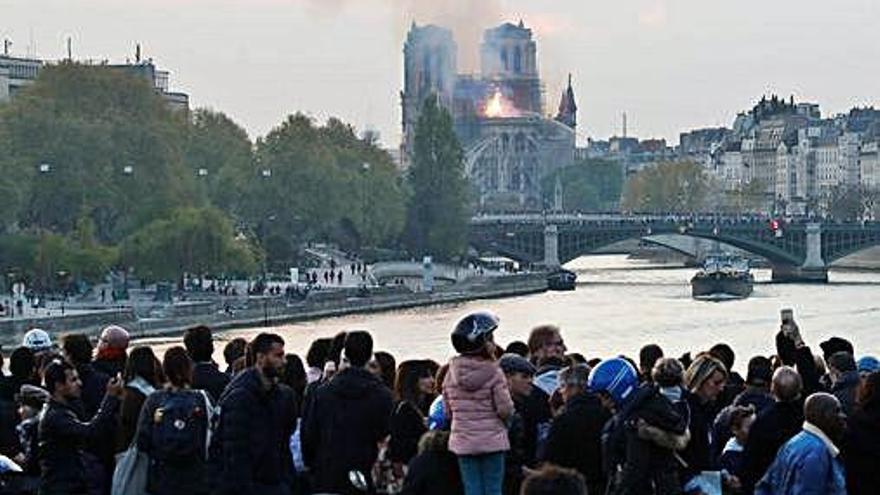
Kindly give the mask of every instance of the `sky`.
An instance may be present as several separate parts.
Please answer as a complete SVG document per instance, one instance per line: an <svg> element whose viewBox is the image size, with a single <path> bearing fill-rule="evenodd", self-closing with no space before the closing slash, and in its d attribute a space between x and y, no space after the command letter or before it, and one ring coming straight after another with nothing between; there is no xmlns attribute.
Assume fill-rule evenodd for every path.
<svg viewBox="0 0 880 495"><path fill-rule="evenodd" d="M161 68L171 71L171 90L189 92L193 107L208 107L227 113L255 138L266 134L289 114L301 111L321 121L334 115L362 129L379 130L383 144L396 148L400 138L400 92L403 75L403 42L411 22L440 24L453 28L459 48L459 70L465 72L476 70L480 32L503 22L522 20L533 29L538 46L538 65L546 87L546 110L555 110L568 73L572 73L579 110L578 142L621 134L622 114L627 112L629 136L661 137L676 145L679 133L693 128L730 125L737 112L750 108L763 94L775 93L821 104L824 115L843 112L854 106L880 105L880 3L876 0L247 0L0 0L0 38L12 40L11 53L55 60L66 56L66 39L71 37L74 58L121 62L133 57L136 42Z"/></svg>

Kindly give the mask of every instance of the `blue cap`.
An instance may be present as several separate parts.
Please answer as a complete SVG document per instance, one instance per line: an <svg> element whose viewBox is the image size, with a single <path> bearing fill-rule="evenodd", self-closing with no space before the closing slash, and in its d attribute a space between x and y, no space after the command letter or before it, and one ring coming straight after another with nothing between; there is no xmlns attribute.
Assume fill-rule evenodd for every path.
<svg viewBox="0 0 880 495"><path fill-rule="evenodd" d="M450 426L446 413L442 395L438 395L429 407L428 422L429 430L448 430Z"/></svg>
<svg viewBox="0 0 880 495"><path fill-rule="evenodd" d="M615 403L620 404L632 395L638 385L638 376L636 371L630 363L624 359L620 358L615 358L602 361L592 370L589 376L588 388L594 392L605 392L611 396Z"/></svg>
<svg viewBox="0 0 880 495"><path fill-rule="evenodd" d="M857 368L859 372L871 373L875 372L880 371L880 361L876 358L872 356L864 356L858 360L857 364Z"/></svg>

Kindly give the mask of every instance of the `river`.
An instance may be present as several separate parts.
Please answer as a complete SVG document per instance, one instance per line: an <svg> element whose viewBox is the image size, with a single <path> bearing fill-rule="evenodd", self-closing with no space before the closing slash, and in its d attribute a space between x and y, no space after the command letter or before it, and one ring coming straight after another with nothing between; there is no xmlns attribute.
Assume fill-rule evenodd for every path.
<svg viewBox="0 0 880 495"><path fill-rule="evenodd" d="M319 337L329 337L343 330L368 329L375 338L375 349L391 352L397 359L426 358L442 361L452 355L449 333L455 321L467 312L485 308L496 312L502 320L495 340L503 346L513 340L525 340L532 326L542 323L559 324L567 347L588 357L607 357L623 353L636 357L642 344L658 343L668 355L680 355L684 352L705 350L717 342L729 343L737 354L736 369L742 371L749 356L774 353L774 335L778 328L780 308L791 307L807 343L817 351L819 342L833 335L845 337L853 343L858 356L866 354L880 355L880 332L877 327L880 309L880 272L832 271L830 284L824 285L770 284L770 270L755 270L756 283L754 294L746 300L718 302L695 301L690 296L689 280L695 269L657 265L628 259L624 256L586 256L567 265L579 275L577 291L563 293L551 292L527 296L324 319L280 326L272 329L285 337L287 351L304 355L311 341ZM266 329L257 328L223 332L217 336L224 340L239 335L248 337ZM222 363L222 341L217 348L218 361Z"/></svg>

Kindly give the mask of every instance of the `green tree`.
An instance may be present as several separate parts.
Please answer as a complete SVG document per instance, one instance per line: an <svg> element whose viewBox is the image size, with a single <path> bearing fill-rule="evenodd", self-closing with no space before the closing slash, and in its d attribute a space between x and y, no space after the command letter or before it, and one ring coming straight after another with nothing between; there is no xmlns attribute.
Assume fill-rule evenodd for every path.
<svg viewBox="0 0 880 495"><path fill-rule="evenodd" d="M148 280L176 280L181 283L184 274L189 273L201 277L207 274L249 275L256 272L260 259L260 253L247 238L236 234L232 222L219 210L212 208L183 208L175 210L166 218L155 220L131 235L122 243L120 256L123 264L134 268L135 273Z"/></svg>
<svg viewBox="0 0 880 495"><path fill-rule="evenodd" d="M548 204L554 204L557 176L562 186L562 205L564 211L613 211L619 209L623 183L623 174L621 165L612 161L599 159L583 159L544 178L542 185Z"/></svg>
<svg viewBox="0 0 880 495"><path fill-rule="evenodd" d="M228 213L235 215L242 215L244 196L247 192L245 186L256 172L253 159L253 145L244 129L223 113L205 109L198 109L193 112L186 143L184 161L191 177L197 177L197 190L203 205L211 204Z"/></svg>
<svg viewBox="0 0 880 495"><path fill-rule="evenodd" d="M701 164L688 161L663 163L643 169L628 179L624 187L623 208L630 211L663 213L668 212L696 212L708 207L711 189L709 180Z"/></svg>
<svg viewBox="0 0 880 495"><path fill-rule="evenodd" d="M448 112L437 104L436 98L430 97L424 101L416 128L413 161L407 177L411 193L409 201L406 241L411 252L418 255L432 255L441 259L448 259L464 253L467 245L467 234L470 211L469 198L469 187L464 171L463 152L453 128L452 119Z"/></svg>
<svg viewBox="0 0 880 495"><path fill-rule="evenodd" d="M66 62L44 68L35 83L0 110L0 132L5 156L2 170L9 171L23 186L27 202L19 207L21 226L49 230L63 235L73 231L80 218L89 218L94 222L97 240L107 243L115 243L137 227L188 201L191 195L193 179L183 166L182 155L186 122L182 115L174 114L152 88L150 82L119 69Z"/></svg>

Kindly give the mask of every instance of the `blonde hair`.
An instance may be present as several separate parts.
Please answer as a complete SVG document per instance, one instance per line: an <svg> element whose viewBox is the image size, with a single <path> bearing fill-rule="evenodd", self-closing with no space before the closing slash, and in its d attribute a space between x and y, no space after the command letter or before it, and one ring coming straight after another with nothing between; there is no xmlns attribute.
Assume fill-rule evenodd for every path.
<svg viewBox="0 0 880 495"><path fill-rule="evenodd" d="M721 361L707 353L705 353L698 356L684 374L684 380L688 390L695 394L705 382L716 372L721 372L726 379L728 375L727 369Z"/></svg>

